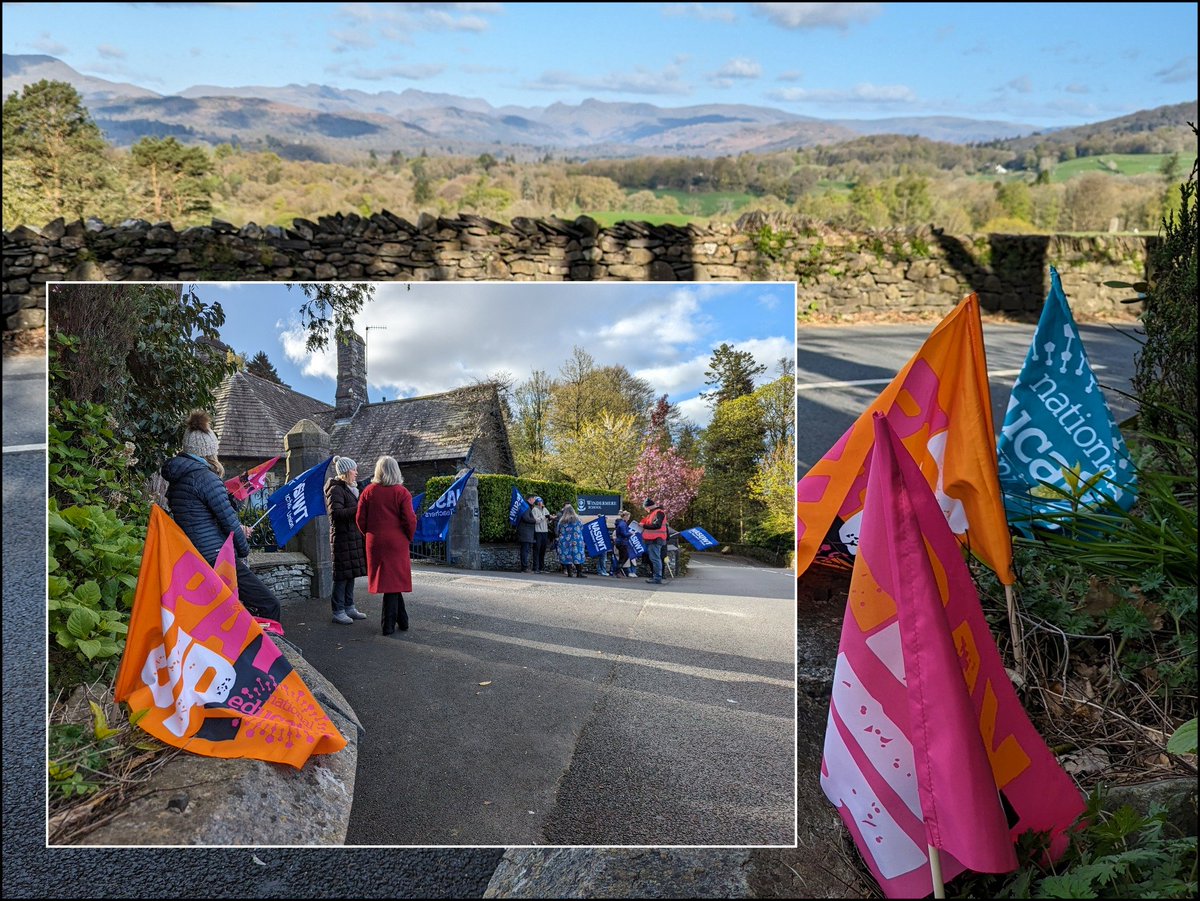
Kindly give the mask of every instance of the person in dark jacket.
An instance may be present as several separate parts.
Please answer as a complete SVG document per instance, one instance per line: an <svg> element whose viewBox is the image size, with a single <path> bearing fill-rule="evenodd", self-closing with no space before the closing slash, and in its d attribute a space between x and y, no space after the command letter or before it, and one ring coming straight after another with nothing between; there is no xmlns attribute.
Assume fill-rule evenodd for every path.
<svg viewBox="0 0 1200 901"><path fill-rule="evenodd" d="M354 597L355 579L367 574L365 540L355 521L359 497L357 482L357 463L348 457L335 456L332 465L334 474L325 485L324 493L330 522L333 570L332 617L334 623L350 624L357 620L366 619L366 615L357 610Z"/></svg>
<svg viewBox="0 0 1200 901"><path fill-rule="evenodd" d="M647 498L642 506L649 512L640 522L642 529L642 541L646 548L648 558L652 568L652 577L644 581L655 584L662 584L662 575L663 571L662 554L667 541L668 529L666 511L653 499Z"/></svg>
<svg viewBox="0 0 1200 901"><path fill-rule="evenodd" d="M410 492L403 486L403 478L395 457L383 456L377 461L374 480L362 491L357 508L356 523L365 537L369 592L384 594L381 625L383 635L392 634L397 627L402 631L409 629L409 619L404 603L403 592L412 592L412 581L410 547L417 523Z"/></svg>
<svg viewBox="0 0 1200 901"><path fill-rule="evenodd" d="M535 541L536 531L536 520L534 512L535 499L532 495L526 499L529 506L518 519L517 526L518 539L520 543L520 554L521 572L526 573L531 572L531 559Z"/></svg>
<svg viewBox="0 0 1200 901"><path fill-rule="evenodd" d="M269 588L252 572L246 562L250 550L248 538L252 530L240 523L223 480L224 470L217 456L218 442L207 413L194 410L187 423L181 453L164 464L160 473L169 484L166 497L172 517L198 551L210 565L214 565L217 557L227 538L232 534L236 559L236 574L240 601L254 616L280 621L281 605Z"/></svg>
<svg viewBox="0 0 1200 901"><path fill-rule="evenodd" d="M618 562L614 572L614 576L625 577L630 577L628 570L630 559L630 546L629 542L631 513L627 510L622 509L616 522L614 541L618 558Z"/></svg>

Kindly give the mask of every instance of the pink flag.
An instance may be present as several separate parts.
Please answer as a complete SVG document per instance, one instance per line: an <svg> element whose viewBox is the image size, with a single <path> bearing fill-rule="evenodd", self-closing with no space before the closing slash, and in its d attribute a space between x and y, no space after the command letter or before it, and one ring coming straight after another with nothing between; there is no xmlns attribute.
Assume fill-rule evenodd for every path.
<svg viewBox="0 0 1200 901"><path fill-rule="evenodd" d="M226 481L225 484L230 493L238 500L245 500L253 494L265 487L267 474L281 457L277 456L249 470L244 474Z"/></svg>
<svg viewBox="0 0 1200 901"><path fill-rule="evenodd" d="M1066 847L1065 831L1084 809L1082 796L1030 723L1004 669L955 538L926 479L883 415L878 413L860 539L837 661L822 766L822 786L858 844L868 866L888 897L923 897L933 889L926 846L940 848L945 880L967 869L1003 873L1015 868L1014 837L1030 829L1052 833L1052 855Z"/></svg>

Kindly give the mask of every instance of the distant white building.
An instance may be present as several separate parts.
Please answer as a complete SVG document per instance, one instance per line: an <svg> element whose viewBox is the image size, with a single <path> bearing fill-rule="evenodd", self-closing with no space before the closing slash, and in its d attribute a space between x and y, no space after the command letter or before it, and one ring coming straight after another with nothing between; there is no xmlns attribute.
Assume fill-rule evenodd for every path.
<svg viewBox="0 0 1200 901"><path fill-rule="evenodd" d="M1000 164L994 164L994 172L997 174L1007 174L1008 170L1004 166Z"/></svg>

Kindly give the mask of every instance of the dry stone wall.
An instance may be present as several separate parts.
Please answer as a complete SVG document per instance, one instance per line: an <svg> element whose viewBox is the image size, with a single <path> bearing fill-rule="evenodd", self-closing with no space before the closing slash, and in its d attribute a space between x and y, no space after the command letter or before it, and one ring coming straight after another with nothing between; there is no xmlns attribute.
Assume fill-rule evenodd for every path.
<svg viewBox="0 0 1200 901"><path fill-rule="evenodd" d="M45 324L45 286L48 281L307 281L540 280L563 281L620 280L659 281L757 280L796 281L801 318L810 313L850 314L884 310L946 311L967 293L977 290L985 309L1019 315L1036 315L1048 288L1048 265L1057 265L1076 313L1130 313L1121 291L1102 287L1105 280L1140 281L1144 276L1148 237L1131 236L950 236L933 229L854 233L784 218L750 214L731 225L656 226L626 221L604 229L591 218L534 220L518 218L507 224L467 215L452 219L422 215L415 224L385 212L370 216L334 215L315 222L297 219L290 228L249 224L240 228L223 221L176 231L170 224L131 220L112 226L96 219L68 223L59 219L40 229L23 226L3 233L3 311L5 331L36 328Z"/></svg>

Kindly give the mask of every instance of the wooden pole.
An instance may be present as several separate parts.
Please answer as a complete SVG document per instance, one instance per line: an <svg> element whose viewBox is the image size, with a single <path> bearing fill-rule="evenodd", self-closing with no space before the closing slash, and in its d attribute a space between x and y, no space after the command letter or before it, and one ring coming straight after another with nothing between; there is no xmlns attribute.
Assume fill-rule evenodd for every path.
<svg viewBox="0 0 1200 901"><path fill-rule="evenodd" d="M1025 662L1023 650L1023 645L1013 585L1005 585L1005 591L1012 644L1015 668L1020 680L1024 683L1025 675Z"/></svg>
<svg viewBox="0 0 1200 901"><path fill-rule="evenodd" d="M931 845L927 845L933 886L933 897L936 899L943 899L946 897L938 849Z"/></svg>

